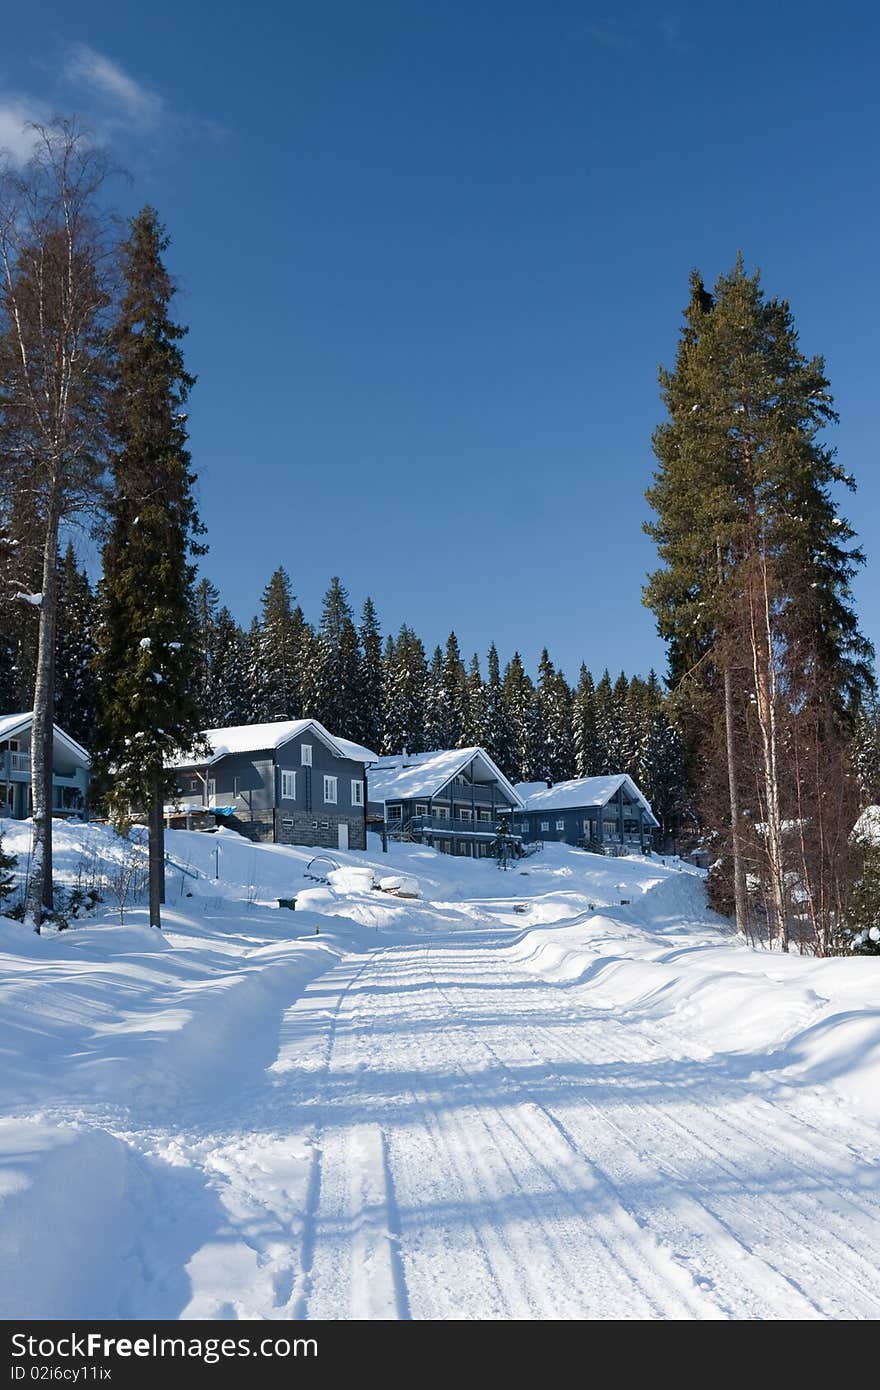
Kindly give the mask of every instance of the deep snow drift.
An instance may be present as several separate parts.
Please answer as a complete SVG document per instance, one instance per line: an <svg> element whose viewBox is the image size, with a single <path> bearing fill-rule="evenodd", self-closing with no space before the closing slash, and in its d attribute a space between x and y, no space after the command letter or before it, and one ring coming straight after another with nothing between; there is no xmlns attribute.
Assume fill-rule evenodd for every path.
<svg viewBox="0 0 880 1390"><path fill-rule="evenodd" d="M817 961L751 951L705 910L701 875L657 860L606 860L556 846L504 874L489 862L451 859L412 845L330 856L339 867L417 880L418 899L371 890L363 872L332 874L332 887L307 878L310 851L250 845L236 834L170 833L166 932L150 932L142 905L127 910L124 928L112 901L67 932L41 937L0 918L0 1317L240 1318L875 1317L880 1313L880 958ZM106 829L56 824L57 877L70 883L120 855ZM26 859L28 827L3 821L4 844ZM275 904L296 896L295 913Z"/></svg>

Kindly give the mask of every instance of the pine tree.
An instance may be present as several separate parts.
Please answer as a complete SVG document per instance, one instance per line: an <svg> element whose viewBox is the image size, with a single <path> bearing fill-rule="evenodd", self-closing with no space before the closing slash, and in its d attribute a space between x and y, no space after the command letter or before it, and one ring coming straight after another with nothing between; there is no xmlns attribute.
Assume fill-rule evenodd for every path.
<svg viewBox="0 0 880 1390"><path fill-rule="evenodd" d="M383 689L382 666L382 643L378 618L372 599L368 596L364 602L359 632L361 677L359 721L357 739L369 749L376 750L380 747L383 724L382 693Z"/></svg>
<svg viewBox="0 0 880 1390"><path fill-rule="evenodd" d="M228 609L224 605L214 618L211 640L212 659L211 666L211 680L204 696L204 715L207 727L216 728L242 725L252 721L248 685L247 640Z"/></svg>
<svg viewBox="0 0 880 1390"><path fill-rule="evenodd" d="M572 738L572 695L563 674L556 669L549 656L548 650L544 647L539 664L538 698L540 747L539 754L540 778L552 783L566 780L574 775L574 754Z"/></svg>
<svg viewBox="0 0 880 1390"><path fill-rule="evenodd" d="M540 717L536 692L533 683L525 670L519 653L515 652L505 671L502 688L506 721L510 742L510 763L502 770L515 781L538 781L541 766L539 729Z"/></svg>
<svg viewBox="0 0 880 1390"><path fill-rule="evenodd" d="M16 486L4 488L0 513L0 598L4 618L0 626L0 708L5 712L24 712L33 706L37 658L39 614L35 605L15 597L18 593L32 594L40 592L42 564L39 524L34 520L32 493L25 480L18 479Z"/></svg>
<svg viewBox="0 0 880 1390"><path fill-rule="evenodd" d="M582 662L578 683L573 700L572 720L575 773L577 777L593 776L599 774L601 763L598 743L596 717L596 699L593 678L586 665Z"/></svg>
<svg viewBox="0 0 880 1390"><path fill-rule="evenodd" d="M511 768L512 762L509 733L507 725L499 659L496 647L493 642L489 649L487 660L487 677L485 687L485 737L483 745L500 769L505 770Z"/></svg>
<svg viewBox="0 0 880 1390"><path fill-rule="evenodd" d="M72 737L87 748L92 748L96 730L96 705L98 696L94 665L96 649L93 631L95 600L87 575L79 569L73 547L70 543L58 569L58 605L59 619L56 640L55 673L55 698L56 720Z"/></svg>
<svg viewBox="0 0 880 1390"><path fill-rule="evenodd" d="M196 685L198 702L208 716L214 679L214 653L215 631L220 595L215 585L204 576L194 588L194 618L196 626L198 649L198 659L193 675ZM209 717L209 727L217 727L213 723Z"/></svg>
<svg viewBox="0 0 880 1390"><path fill-rule="evenodd" d="M487 691L482 679L478 654L473 653L467 677L465 725L463 731L463 746L486 747L488 731L487 716Z"/></svg>
<svg viewBox="0 0 880 1390"><path fill-rule="evenodd" d="M425 711L427 678L427 670L423 644L412 629L403 625L395 642L390 639L386 645L384 683L385 725L382 751L386 753L419 752L426 749Z"/></svg>
<svg viewBox="0 0 880 1390"><path fill-rule="evenodd" d="M597 775L607 775L620 771L616 765L617 721L612 684L607 667L595 688L595 718L597 761Z"/></svg>
<svg viewBox="0 0 880 1390"><path fill-rule="evenodd" d="M852 717L871 685L870 648L859 631L850 593L850 582L863 558L832 498L833 483L852 483L820 436L835 419L822 359L802 356L789 306L763 296L758 277L746 275L740 258L731 273L720 277L711 296L694 275L675 371L660 373L668 417L653 441L660 466L648 496L658 518L647 528L657 543L662 566L651 578L645 595L670 650L670 675L674 689L686 686L693 721L702 723L707 786L720 788L724 768L728 794L726 848L730 856L737 923L743 931L750 927L746 871L759 882L773 937L787 950L792 882L800 878L799 916L841 901L843 857L828 858L828 847L846 840L841 828L851 811L838 800L833 813L840 824L827 823L827 788L848 785L847 747ZM830 940L834 928L812 916L817 939ZM785 833L786 822L800 827L796 836Z"/></svg>
<svg viewBox="0 0 880 1390"><path fill-rule="evenodd" d="M438 644L434 650L426 678L425 695L425 739L427 749L438 750L449 747L449 726L444 679L444 665L442 649Z"/></svg>
<svg viewBox="0 0 880 1390"><path fill-rule="evenodd" d="M169 241L153 208L147 207L131 222L130 235L122 247L125 287L117 331L118 373L115 426L120 448L113 461L114 479L110 532L104 552L99 645L100 734L98 742L105 776L110 779L110 800L119 815L128 815L130 807L149 807L150 924L160 927L164 880L163 801L174 780L166 768L174 755L194 748L203 722L191 676L199 655L193 608L194 565L190 557L204 552L196 539L202 530L195 506L183 408L194 380L185 369L180 343L186 331L169 317L174 286L162 259Z"/></svg>
<svg viewBox="0 0 880 1390"><path fill-rule="evenodd" d="M256 701L255 718L258 723L301 718L305 620L301 609L295 606L290 577L282 566L273 573L263 592L258 642L251 649L252 685Z"/></svg>
<svg viewBox="0 0 880 1390"><path fill-rule="evenodd" d="M333 577L324 598L318 638L322 673L322 687L319 719L330 731L355 740L360 732L362 700L362 675L359 643L347 592L338 577Z"/></svg>

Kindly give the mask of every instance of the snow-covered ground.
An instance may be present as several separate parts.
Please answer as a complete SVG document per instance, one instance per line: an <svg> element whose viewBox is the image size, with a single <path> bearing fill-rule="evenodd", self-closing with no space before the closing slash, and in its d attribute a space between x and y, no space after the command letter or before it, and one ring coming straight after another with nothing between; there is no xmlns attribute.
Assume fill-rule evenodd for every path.
<svg viewBox="0 0 880 1390"><path fill-rule="evenodd" d="M171 833L165 933L149 931L142 906L128 910L123 928L112 902L66 933L38 937L0 918L0 1317L89 1318L803 1318L880 1316L880 957L823 961L751 951L705 910L700 874L654 860L604 860L556 845L505 874L490 863L451 859L411 845L331 856L339 865L415 877L421 897L393 898L344 873L330 889L304 877L310 852L252 845L234 834ZM98 827L56 826L56 852L61 880L113 857L110 833ZM27 827L3 822L4 846L27 856ZM295 913L275 904L296 895Z"/></svg>

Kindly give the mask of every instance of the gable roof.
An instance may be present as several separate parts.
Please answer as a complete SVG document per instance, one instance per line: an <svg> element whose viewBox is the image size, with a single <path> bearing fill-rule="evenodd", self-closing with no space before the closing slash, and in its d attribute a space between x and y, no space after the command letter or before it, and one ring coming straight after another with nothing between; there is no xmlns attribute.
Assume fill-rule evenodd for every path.
<svg viewBox="0 0 880 1390"><path fill-rule="evenodd" d="M17 735L29 731L33 721L33 711L29 711L20 713L0 715L0 741L4 741ZM86 766L91 766L91 759L88 751L56 724L53 724L54 736L76 757L80 758Z"/></svg>
<svg viewBox="0 0 880 1390"><path fill-rule="evenodd" d="M348 740L334 738L319 721L312 719L289 720L203 730L201 736L213 751L207 757L199 758L188 755L176 758L168 765L176 767L202 766L213 763L228 755L275 750L300 734L311 731L338 757L364 762L374 761L377 755L369 750Z"/></svg>
<svg viewBox="0 0 880 1390"><path fill-rule="evenodd" d="M479 747L460 749L436 750L418 754L395 755L379 759L369 772L368 795L370 801L385 802L438 795L441 790L475 758L479 759L490 780L496 780L516 808L523 808L523 800L485 750Z"/></svg>
<svg viewBox="0 0 880 1390"><path fill-rule="evenodd" d="M525 797L526 809L534 812L605 806L612 800L621 786L625 786L631 797L646 813L646 821L655 827L659 825L646 798L628 773L575 779L558 783L552 787L534 791Z"/></svg>

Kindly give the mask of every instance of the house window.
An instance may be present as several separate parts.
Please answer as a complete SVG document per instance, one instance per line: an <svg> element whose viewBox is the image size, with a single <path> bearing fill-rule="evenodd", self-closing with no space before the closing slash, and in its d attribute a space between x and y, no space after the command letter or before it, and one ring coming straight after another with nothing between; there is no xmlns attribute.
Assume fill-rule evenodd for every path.
<svg viewBox="0 0 880 1390"><path fill-rule="evenodd" d="M434 813L438 819L449 819L449 808L441 805L442 806L435 806Z"/></svg>
<svg viewBox="0 0 880 1390"><path fill-rule="evenodd" d="M296 771L281 770L281 798L284 800L296 800Z"/></svg>
<svg viewBox="0 0 880 1390"><path fill-rule="evenodd" d="M189 792L197 792L199 789L199 780L196 778L191 778L189 784Z"/></svg>
<svg viewBox="0 0 880 1390"><path fill-rule="evenodd" d="M213 778L207 780L207 799L209 804L214 802L216 795L216 782Z"/></svg>
<svg viewBox="0 0 880 1390"><path fill-rule="evenodd" d="M387 814L387 819L391 821L402 819L402 808L399 804L388 807Z"/></svg>
<svg viewBox="0 0 880 1390"><path fill-rule="evenodd" d="M472 809L463 807L459 809L459 819L466 822L470 822L473 818Z"/></svg>
<svg viewBox="0 0 880 1390"><path fill-rule="evenodd" d="M426 803L416 803L415 808L415 816L426 816L428 813L428 807Z"/></svg>
<svg viewBox="0 0 880 1390"><path fill-rule="evenodd" d="M301 744L301 757L302 765L310 767L312 766L312 744Z"/></svg>
<svg viewBox="0 0 880 1390"><path fill-rule="evenodd" d="M550 826L548 821L542 821L540 824L541 832L549 832Z"/></svg>
<svg viewBox="0 0 880 1390"><path fill-rule="evenodd" d="M491 819L491 815L490 811L486 810L480 810L478 813L478 820L482 822L489 822Z"/></svg>
<svg viewBox="0 0 880 1390"><path fill-rule="evenodd" d="M363 806L363 784L362 780L356 779L351 779L351 802L352 806Z"/></svg>
<svg viewBox="0 0 880 1390"><path fill-rule="evenodd" d="M337 784L338 780L336 776L331 776L325 775L323 779L324 796L323 798L325 803L337 803Z"/></svg>
<svg viewBox="0 0 880 1390"><path fill-rule="evenodd" d="M564 831L565 827L565 823L563 819L557 819L555 825L556 823L556 831Z"/></svg>

